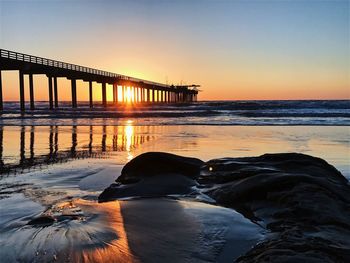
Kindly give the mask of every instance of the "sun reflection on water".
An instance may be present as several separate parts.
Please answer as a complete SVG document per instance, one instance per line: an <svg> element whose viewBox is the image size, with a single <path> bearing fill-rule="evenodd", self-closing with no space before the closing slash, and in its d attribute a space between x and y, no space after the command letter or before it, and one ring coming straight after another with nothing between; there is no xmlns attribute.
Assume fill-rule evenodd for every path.
<svg viewBox="0 0 350 263"><path fill-rule="evenodd" d="M133 122L132 120L128 120L126 125L125 128L124 132L126 141L126 150L128 154L127 159L129 162L132 158L133 160L133 155L131 152L134 139L134 129Z"/></svg>

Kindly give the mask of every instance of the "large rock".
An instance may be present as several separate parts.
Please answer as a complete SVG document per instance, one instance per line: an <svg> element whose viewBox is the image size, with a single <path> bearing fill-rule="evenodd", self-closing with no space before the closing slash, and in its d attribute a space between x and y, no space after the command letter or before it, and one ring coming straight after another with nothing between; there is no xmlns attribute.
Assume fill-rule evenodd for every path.
<svg viewBox="0 0 350 263"><path fill-rule="evenodd" d="M134 159L125 166L116 184L111 185L100 195L99 200L104 201L133 196L162 196L170 194L190 194L207 195L219 205L232 208L239 212L252 221L266 228L266 234L265 239L239 258L237 262L350 262L350 187L347 179L343 177L339 171L322 159L306 155L294 153L280 154L266 154L259 157L215 159L205 163L197 159L182 157L164 153L146 153Z"/></svg>
<svg viewBox="0 0 350 263"><path fill-rule="evenodd" d="M266 227L268 231L265 241L256 246L244 256L240 258L237 262L350 262L350 188L347 180L332 166L321 159L301 154L289 153L291 154L266 154L262 156L253 158L228 158L209 161L199 181L208 185L206 194L216 200L219 205L234 208L253 221Z"/></svg>
<svg viewBox="0 0 350 263"><path fill-rule="evenodd" d="M190 194L195 191L192 187L197 185L195 179L199 176L201 168L204 164L204 162L198 159L185 157L167 153L157 152L148 152L138 156L125 165L122 170L121 175L116 179L117 184L113 184L103 191L98 198L99 202L103 202L118 199L130 197L158 197L172 195L181 195Z"/></svg>
<svg viewBox="0 0 350 263"><path fill-rule="evenodd" d="M155 175L166 174L180 174L191 178L195 178L199 175L201 166L205 163L197 158L182 157L182 156L161 152L148 152L140 155L136 157L126 164L122 170L121 174L116 181L124 184L137 182L142 178L146 177L150 177Z"/></svg>

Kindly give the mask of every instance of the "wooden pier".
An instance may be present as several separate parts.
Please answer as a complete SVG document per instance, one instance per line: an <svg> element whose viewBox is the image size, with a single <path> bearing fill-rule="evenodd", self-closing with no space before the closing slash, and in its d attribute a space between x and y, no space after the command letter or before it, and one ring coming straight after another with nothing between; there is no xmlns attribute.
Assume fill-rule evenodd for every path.
<svg viewBox="0 0 350 263"><path fill-rule="evenodd" d="M29 110L35 110L33 76L37 74L43 74L47 76L48 82L48 101L50 110L58 109L59 105L59 89L57 82L57 78L68 78L71 82L71 102L72 108L78 108L77 97L77 80L82 80L88 83L87 87L89 94L89 108L94 107L92 83L95 82L101 84L102 96L102 106L107 108L110 104L115 106L119 103L127 103L125 94L129 94L133 98L131 103L180 103L197 101L198 89L199 85L169 85L104 71L54 60L25 54L7 50L0 49L0 110L3 111L3 94L1 72L8 70L17 70L19 73L19 107L23 113L26 109L25 100L24 75L28 75L29 83ZM107 85L113 85L113 102L108 104L107 100Z"/></svg>

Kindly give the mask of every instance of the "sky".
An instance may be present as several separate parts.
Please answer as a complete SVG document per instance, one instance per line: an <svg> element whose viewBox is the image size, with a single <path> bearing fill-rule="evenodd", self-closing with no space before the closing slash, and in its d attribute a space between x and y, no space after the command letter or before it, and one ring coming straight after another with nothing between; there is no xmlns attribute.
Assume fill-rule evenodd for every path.
<svg viewBox="0 0 350 263"><path fill-rule="evenodd" d="M200 84L202 92L198 95L200 100L311 99L350 99L349 1L333 0L289 0L272 1L234 0L140 0L110 1L74 0L8 1L0 0L0 48L58 60L169 84ZM2 72L4 100L18 100L18 72ZM35 100L47 100L47 80L44 75L34 76ZM70 82L64 79L59 79L59 96L61 100L70 100ZM78 85L78 100L86 100L88 96L87 83L80 81ZM94 84L96 98L100 98L100 85Z"/></svg>

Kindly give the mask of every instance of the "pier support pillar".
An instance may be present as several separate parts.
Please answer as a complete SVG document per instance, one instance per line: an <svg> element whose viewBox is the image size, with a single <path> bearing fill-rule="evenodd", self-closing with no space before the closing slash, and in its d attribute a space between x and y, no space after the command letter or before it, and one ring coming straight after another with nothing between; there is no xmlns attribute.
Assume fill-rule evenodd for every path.
<svg viewBox="0 0 350 263"><path fill-rule="evenodd" d="M143 103L143 89L141 86L140 91L140 103Z"/></svg>
<svg viewBox="0 0 350 263"><path fill-rule="evenodd" d="M102 101L103 107L107 107L107 103L106 90L106 84L104 81L102 84Z"/></svg>
<svg viewBox="0 0 350 263"><path fill-rule="evenodd" d="M23 72L20 71L19 73L19 77L20 99L20 109L23 113L25 110L25 102L24 85L24 76Z"/></svg>
<svg viewBox="0 0 350 263"><path fill-rule="evenodd" d="M139 102L142 103L143 103L144 99L143 101L143 89L141 86L139 89Z"/></svg>
<svg viewBox="0 0 350 263"><path fill-rule="evenodd" d="M2 86L2 82L1 69L0 71L0 111L4 110L3 109L3 97Z"/></svg>
<svg viewBox="0 0 350 263"><path fill-rule="evenodd" d="M118 87L116 83L114 83L113 86L113 101L115 104L118 103Z"/></svg>
<svg viewBox="0 0 350 263"><path fill-rule="evenodd" d="M33 74L30 73L29 76L29 85L30 101L30 110L34 110L35 109L34 100L34 94L33 79Z"/></svg>
<svg viewBox="0 0 350 263"><path fill-rule="evenodd" d="M126 101L126 97L125 99L126 93L126 86L122 86L122 102L125 103Z"/></svg>
<svg viewBox="0 0 350 263"><path fill-rule="evenodd" d="M52 83L52 77L50 76L48 76L48 87L49 103L49 109L52 110L53 108L53 98Z"/></svg>
<svg viewBox="0 0 350 263"><path fill-rule="evenodd" d="M53 77L53 82L54 86L53 84L54 90L54 107L57 108L58 108L58 90L57 81L57 77Z"/></svg>
<svg viewBox="0 0 350 263"><path fill-rule="evenodd" d="M89 81L89 106L92 110L93 106L93 94L92 85L92 81Z"/></svg>
<svg viewBox="0 0 350 263"><path fill-rule="evenodd" d="M138 88L137 87L133 87L134 95L134 103L137 103L138 101Z"/></svg>
<svg viewBox="0 0 350 263"><path fill-rule="evenodd" d="M140 88L138 86L136 90L137 92L137 102L138 104L141 100Z"/></svg>
<svg viewBox="0 0 350 263"><path fill-rule="evenodd" d="M76 79L71 79L71 86L72 102L72 108L77 108L77 104L76 89Z"/></svg>

